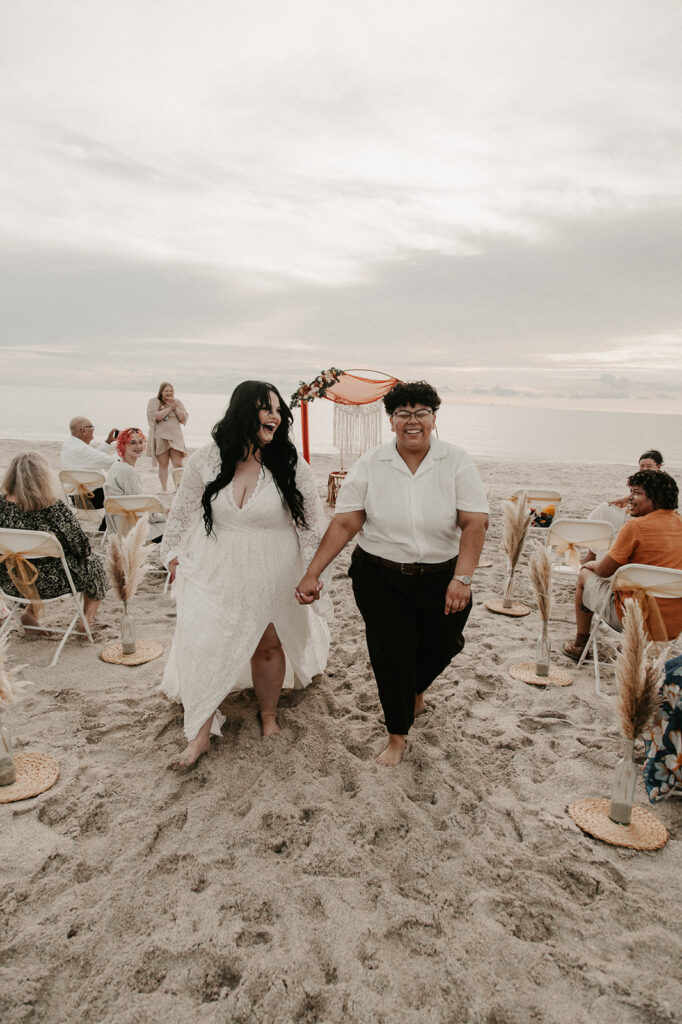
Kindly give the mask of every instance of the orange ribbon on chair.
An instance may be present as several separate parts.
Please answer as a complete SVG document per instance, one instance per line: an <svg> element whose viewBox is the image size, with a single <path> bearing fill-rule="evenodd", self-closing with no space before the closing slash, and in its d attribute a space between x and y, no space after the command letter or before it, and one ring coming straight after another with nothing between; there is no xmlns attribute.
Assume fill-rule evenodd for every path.
<svg viewBox="0 0 682 1024"><path fill-rule="evenodd" d="M35 552L12 552L0 548L0 564L5 564L11 581L18 593L32 604L35 615L39 617L44 607L35 584L39 573L35 565L27 559L27 554L35 554Z"/></svg>
<svg viewBox="0 0 682 1024"><path fill-rule="evenodd" d="M94 508L90 499L94 498L93 492L89 489L88 485L78 481L72 481L71 485L73 489L72 493L74 498L74 504L83 510L90 510Z"/></svg>
<svg viewBox="0 0 682 1024"><path fill-rule="evenodd" d="M658 584L651 588L644 587L621 577L621 581L624 585L618 587L617 593L622 602L628 596L632 596L638 603L642 612L645 628L651 640L655 642L663 642L667 643L669 639L657 600L648 590L653 589L660 593L665 592L667 586ZM672 596L677 596L678 588L669 587Z"/></svg>
<svg viewBox="0 0 682 1024"><path fill-rule="evenodd" d="M159 503L156 498L144 505L139 506L133 509L124 504L119 502L115 497L108 497L106 500L105 509L108 515L125 516L124 529L120 532L124 535L134 528L138 521L145 513L152 512L160 513Z"/></svg>

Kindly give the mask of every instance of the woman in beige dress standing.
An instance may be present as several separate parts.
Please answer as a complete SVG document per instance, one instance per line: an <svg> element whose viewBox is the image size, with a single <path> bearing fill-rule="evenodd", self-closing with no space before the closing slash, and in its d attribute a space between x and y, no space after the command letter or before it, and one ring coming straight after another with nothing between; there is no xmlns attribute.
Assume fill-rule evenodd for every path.
<svg viewBox="0 0 682 1024"><path fill-rule="evenodd" d="M157 395L148 402L147 415L149 426L148 450L154 467L158 464L159 477L163 492L167 490L169 459L174 468L181 467L187 451L183 437L182 426L186 423L188 415L183 403L174 397L174 387L168 382L162 382Z"/></svg>

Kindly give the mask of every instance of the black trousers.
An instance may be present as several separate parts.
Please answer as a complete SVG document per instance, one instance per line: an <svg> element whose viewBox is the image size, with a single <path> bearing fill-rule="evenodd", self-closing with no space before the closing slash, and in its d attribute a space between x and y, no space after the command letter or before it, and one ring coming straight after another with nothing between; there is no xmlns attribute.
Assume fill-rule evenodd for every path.
<svg viewBox="0 0 682 1024"><path fill-rule="evenodd" d="M414 695L423 693L464 646L463 630L472 608L471 600L462 612L444 615L445 597L454 569L420 575L406 575L372 561L359 546L353 552L349 571L356 603L365 623L367 646L379 693L388 733L406 735L414 720Z"/></svg>

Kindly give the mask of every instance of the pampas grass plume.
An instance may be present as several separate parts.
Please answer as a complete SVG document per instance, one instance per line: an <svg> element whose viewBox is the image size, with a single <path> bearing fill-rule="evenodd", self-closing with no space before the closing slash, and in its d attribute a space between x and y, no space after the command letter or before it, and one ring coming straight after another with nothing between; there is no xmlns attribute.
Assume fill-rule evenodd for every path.
<svg viewBox="0 0 682 1024"><path fill-rule="evenodd" d="M550 558L544 545L538 543L532 552L529 562L529 575L536 597L541 618L544 623L549 621L551 609L551 591L552 569Z"/></svg>
<svg viewBox="0 0 682 1024"><path fill-rule="evenodd" d="M503 529L501 545L509 560L511 568L515 567L524 545L531 518L531 512L527 508L527 497L526 492L522 492L515 500L505 501L503 511Z"/></svg>
<svg viewBox="0 0 682 1024"><path fill-rule="evenodd" d="M121 601L125 604L133 598L147 570L145 544L148 526L146 513L137 522L121 542L116 534L109 538L107 556L107 565L111 581Z"/></svg>
<svg viewBox="0 0 682 1024"><path fill-rule="evenodd" d="M661 703L659 688L664 675L665 652L656 658L653 645L647 640L641 608L636 600L629 598L625 602L625 607L622 651L616 662L616 675L619 691L619 711L622 729L626 739L635 740L640 736Z"/></svg>

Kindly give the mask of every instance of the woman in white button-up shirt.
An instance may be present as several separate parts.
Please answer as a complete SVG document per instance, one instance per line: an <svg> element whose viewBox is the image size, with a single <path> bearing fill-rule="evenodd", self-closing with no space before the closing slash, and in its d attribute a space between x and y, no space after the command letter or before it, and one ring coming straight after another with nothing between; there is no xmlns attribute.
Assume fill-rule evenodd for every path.
<svg viewBox="0 0 682 1024"><path fill-rule="evenodd" d="M321 591L320 574L353 536L360 534L349 571L357 604L365 622L368 649L386 721L389 742L376 761L391 768L400 762L414 717L424 711L424 692L464 646L463 629L471 608L471 579L483 545L488 522L488 506L484 488L475 465L463 449L431 437L441 399L427 382L398 383L383 399L396 439L363 455L350 470L338 496L335 515L295 595L305 605L317 599Z"/></svg>

